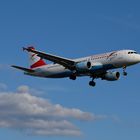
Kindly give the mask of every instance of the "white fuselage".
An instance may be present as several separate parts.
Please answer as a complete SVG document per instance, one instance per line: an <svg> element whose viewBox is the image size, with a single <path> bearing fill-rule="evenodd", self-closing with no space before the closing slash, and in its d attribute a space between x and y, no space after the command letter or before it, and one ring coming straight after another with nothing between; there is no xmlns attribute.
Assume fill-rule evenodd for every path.
<svg viewBox="0 0 140 140"><path fill-rule="evenodd" d="M78 76L90 76L90 74L91 74L98 71L98 70L103 71L103 70L108 71L106 70L112 69L124 67L128 67L128 66L136 64L140 62L140 54L138 54L133 50L123 50L119 51L116 51L108 53L96 55L94 55L87 57L76 59L73 60L78 63L81 62L91 62L92 67L89 71L79 72ZM67 69L61 65L57 64L48 64L50 65L45 65L34 69L35 71L33 74L25 73L30 75L42 77L55 78L61 78L68 77L74 72L68 69Z"/></svg>

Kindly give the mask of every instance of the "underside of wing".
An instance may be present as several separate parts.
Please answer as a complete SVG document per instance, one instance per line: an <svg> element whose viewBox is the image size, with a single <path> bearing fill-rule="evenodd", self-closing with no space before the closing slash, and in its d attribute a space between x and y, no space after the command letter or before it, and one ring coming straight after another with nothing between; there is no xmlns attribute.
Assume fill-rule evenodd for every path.
<svg viewBox="0 0 140 140"><path fill-rule="evenodd" d="M71 69L69 70L73 70L75 65L75 61L74 61L70 59L65 58L50 54L42 52L32 49L28 48L25 48L23 49L29 51L27 52L32 52L36 54L40 57L44 59L46 59L55 63L57 63L65 67L66 68Z"/></svg>

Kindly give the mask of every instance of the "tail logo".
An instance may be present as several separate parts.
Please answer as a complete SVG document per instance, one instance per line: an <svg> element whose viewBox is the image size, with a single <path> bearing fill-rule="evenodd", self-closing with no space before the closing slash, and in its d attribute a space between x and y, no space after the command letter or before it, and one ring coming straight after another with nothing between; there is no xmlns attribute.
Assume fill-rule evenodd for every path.
<svg viewBox="0 0 140 140"><path fill-rule="evenodd" d="M40 58L37 54L30 52L29 51L30 65L31 70L32 69L42 66L46 65L46 62L45 64L44 60L41 59L43 58ZM33 49L34 50L36 49L32 46L31 46L29 47L27 48L29 49Z"/></svg>
<svg viewBox="0 0 140 140"><path fill-rule="evenodd" d="M46 63L41 59L35 63L32 65L31 64L31 69L35 68L46 65Z"/></svg>

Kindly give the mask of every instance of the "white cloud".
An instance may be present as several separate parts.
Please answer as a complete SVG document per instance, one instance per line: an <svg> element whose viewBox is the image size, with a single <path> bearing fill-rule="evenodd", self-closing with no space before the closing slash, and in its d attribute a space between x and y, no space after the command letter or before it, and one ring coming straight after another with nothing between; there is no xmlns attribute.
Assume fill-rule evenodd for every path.
<svg viewBox="0 0 140 140"><path fill-rule="evenodd" d="M39 135L54 136L58 135L63 136L68 136L66 135L73 136L77 136L81 135L81 131L73 124L69 121L72 120L80 120L88 121L93 120L102 119L106 118L106 116L98 115L97 116L93 114L86 112L79 110L81 109L72 108L72 109L64 107L59 104L52 104L49 100L34 96L30 94L29 95L30 89L28 86L19 86L16 93L1 92L0 95L0 127L3 128L12 128L22 130L28 133L33 134ZM24 94L19 94L22 93Z"/></svg>
<svg viewBox="0 0 140 140"><path fill-rule="evenodd" d="M17 92L20 93L28 93L29 91L29 87L25 85L21 85L23 86L19 86L17 89Z"/></svg>
<svg viewBox="0 0 140 140"><path fill-rule="evenodd" d="M32 88L30 88L30 87L26 85L22 85L18 87L17 90L18 93L29 93L35 95L39 95L43 93L43 91Z"/></svg>

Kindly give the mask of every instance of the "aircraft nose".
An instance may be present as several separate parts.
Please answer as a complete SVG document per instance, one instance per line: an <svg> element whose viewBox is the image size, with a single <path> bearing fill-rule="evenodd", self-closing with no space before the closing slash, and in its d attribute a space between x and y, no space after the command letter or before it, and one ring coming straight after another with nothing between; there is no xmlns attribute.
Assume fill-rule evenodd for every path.
<svg viewBox="0 0 140 140"><path fill-rule="evenodd" d="M135 57L135 61L138 63L140 63L140 54L137 54Z"/></svg>

